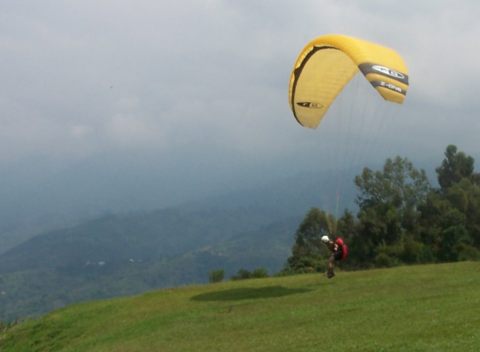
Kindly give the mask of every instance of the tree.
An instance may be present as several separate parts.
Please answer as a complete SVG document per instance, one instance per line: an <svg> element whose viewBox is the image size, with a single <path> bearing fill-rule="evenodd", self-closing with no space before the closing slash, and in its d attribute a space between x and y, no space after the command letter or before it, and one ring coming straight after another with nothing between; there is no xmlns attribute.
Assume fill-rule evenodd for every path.
<svg viewBox="0 0 480 352"><path fill-rule="evenodd" d="M351 211L345 210L344 214L338 219L337 224L336 235L339 236L343 237L347 242L354 236L355 236L357 229L357 223L355 218Z"/></svg>
<svg viewBox="0 0 480 352"><path fill-rule="evenodd" d="M255 269L254 269L251 274L251 277L254 278L265 278L269 276L268 273L267 269L260 267Z"/></svg>
<svg viewBox="0 0 480 352"><path fill-rule="evenodd" d="M296 232L295 237L295 242L292 249L292 255L288 258L285 271L298 272L308 272L323 271L325 268L325 263L326 253L324 247L321 242L321 237L324 235L332 236L335 232L336 228L336 221L333 216L317 208L312 208L306 215Z"/></svg>
<svg viewBox="0 0 480 352"><path fill-rule="evenodd" d="M420 208L422 213L420 231L422 241L430 246L433 254L438 261L454 261L468 259L478 259L480 256L478 250L480 246L480 186L474 183L467 178L463 178L460 182L453 184L446 190L437 192L432 192L429 196L424 207Z"/></svg>
<svg viewBox="0 0 480 352"><path fill-rule="evenodd" d="M442 190L446 190L456 183L460 182L461 179L466 178L478 178L478 176L474 175L474 159L462 152L458 152L456 145L448 145L444 154L445 158L442 162L441 166L436 169L439 184Z"/></svg>
<svg viewBox="0 0 480 352"><path fill-rule="evenodd" d="M415 235L417 225L420 215L419 208L426 200L427 196L432 189L424 170L417 170L408 159L397 156L393 159L387 159L382 171L373 171L366 167L361 174L355 178L355 183L359 191L356 201L360 209L358 215L359 222L358 227L358 235L353 238L351 245L354 255L364 266L374 262L378 255L382 252L381 259L382 263L396 261L390 261L389 256L400 258L405 247L398 246L402 240L409 243L408 250L419 247L410 241L418 241ZM413 253L403 256L410 259ZM409 236L408 241L405 236Z"/></svg>
<svg viewBox="0 0 480 352"><path fill-rule="evenodd" d="M252 274L249 270L242 268L240 269L239 269L236 275L232 276L232 280L241 280L248 279L252 278Z"/></svg>
<svg viewBox="0 0 480 352"><path fill-rule="evenodd" d="M218 269L220 270L214 270L209 272L209 282L211 283L215 283L223 281L224 277L224 270L222 269Z"/></svg>
<svg viewBox="0 0 480 352"><path fill-rule="evenodd" d="M465 227L467 236L475 246L480 247L480 184L478 181L478 174L473 173L474 167L474 159L466 155L462 152L457 152L454 165L457 165L457 172L453 173L458 176L456 176L453 183L449 184L447 188L443 190L444 197L450 204L453 208L462 213L464 217L464 221L454 225L461 225ZM444 160L442 167L445 162Z"/></svg>
<svg viewBox="0 0 480 352"><path fill-rule="evenodd" d="M478 248L480 247L480 177L478 173L474 173L474 159L459 150L453 145L448 145L445 152L445 158L436 170L440 187L438 191L431 192L425 205L422 209L422 219L420 229L421 236L424 242L429 244L437 261L453 261L469 259L478 259L480 255Z"/></svg>

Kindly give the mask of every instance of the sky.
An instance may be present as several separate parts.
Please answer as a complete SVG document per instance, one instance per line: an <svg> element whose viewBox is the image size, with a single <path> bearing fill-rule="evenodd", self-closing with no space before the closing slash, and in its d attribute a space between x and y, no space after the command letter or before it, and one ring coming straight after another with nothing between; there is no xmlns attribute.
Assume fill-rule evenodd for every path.
<svg viewBox="0 0 480 352"><path fill-rule="evenodd" d="M398 154L423 163L440 163L445 146L452 143L470 155L479 156L480 68L478 64L480 53L480 2L472 0L441 1L344 0L254 1L189 0L179 1L137 0L27 1L0 1L0 175L3 179L0 195L17 206L41 207L46 193L54 195L63 208L73 207L82 195L89 194L88 207L96 210L109 208L120 202L124 207L153 207L175 202L175 193L182 199L243 187L318 168L327 168L338 159L345 160L341 167L350 165L346 155L365 164L381 162L385 157ZM367 128L344 134L339 126L327 121L314 131L305 129L295 122L288 104L288 82L295 59L305 44L317 36L329 33L339 33L358 37L394 48L404 59L409 69L410 88L404 105L395 108L393 121L377 131L368 153L358 154L358 145L373 140L373 131ZM348 95L340 104L349 104ZM116 186L103 193L112 183Z"/></svg>

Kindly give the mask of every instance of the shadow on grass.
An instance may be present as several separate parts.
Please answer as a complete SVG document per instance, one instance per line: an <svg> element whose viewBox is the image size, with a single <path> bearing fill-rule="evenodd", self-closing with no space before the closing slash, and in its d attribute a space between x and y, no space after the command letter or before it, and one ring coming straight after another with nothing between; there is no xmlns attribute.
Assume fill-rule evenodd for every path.
<svg viewBox="0 0 480 352"><path fill-rule="evenodd" d="M302 293L311 291L311 289L292 289L279 286L268 286L270 287L254 288L241 288L226 290L211 292L198 295L190 298L195 301L231 301L251 299L273 298Z"/></svg>

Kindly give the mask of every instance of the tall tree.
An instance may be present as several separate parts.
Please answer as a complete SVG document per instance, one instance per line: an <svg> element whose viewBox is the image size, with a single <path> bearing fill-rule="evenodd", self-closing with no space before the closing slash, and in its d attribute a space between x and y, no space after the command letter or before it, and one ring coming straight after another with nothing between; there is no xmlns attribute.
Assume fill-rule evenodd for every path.
<svg viewBox="0 0 480 352"><path fill-rule="evenodd" d="M474 158L457 149L456 145L449 145L446 149L442 163L436 170L441 191L431 195L424 211L422 226L423 236L433 243L437 259L441 261L449 261L463 259L475 259L480 257L480 212L480 175L474 172Z"/></svg>
<svg viewBox="0 0 480 352"><path fill-rule="evenodd" d="M399 226L412 231L418 216L418 206L424 202L428 193L430 192L431 187L427 177L425 171L416 169L408 159L397 156L395 159L387 159L384 165L383 170L375 172L366 167L361 174L355 178L355 183L360 192L357 198L357 203L360 208L360 217L363 215L380 215L383 219L387 220L386 228L394 231L394 233L384 234L384 239L388 241L397 239L395 232L395 228ZM372 209L375 214L372 214Z"/></svg>
<svg viewBox="0 0 480 352"><path fill-rule="evenodd" d="M399 256L402 254L395 253L394 246L400 242L411 243L420 214L418 209L425 201L431 187L427 177L425 171L416 169L408 159L397 156L393 159L387 159L382 171L373 171L366 167L361 174L355 178L355 183L359 191L357 202L360 208L358 216L359 220L359 233L352 241L352 252L357 251L358 259L363 261L367 264L372 261L383 251L383 262L386 254ZM408 240L404 241L405 236L409 236Z"/></svg>
<svg viewBox="0 0 480 352"><path fill-rule="evenodd" d="M441 192L431 192L424 207L421 208L422 214L420 230L421 237L424 243L428 244L432 251L433 256L439 261L453 261L465 259L480 259L480 187L469 179L463 178L460 182L452 184L449 188Z"/></svg>
<svg viewBox="0 0 480 352"><path fill-rule="evenodd" d="M323 271L325 268L325 260L326 253L324 247L321 242L321 237L324 235L332 236L335 232L336 228L336 222L334 217L324 211L317 208L311 208L295 233L295 242L292 248L292 255L288 258L285 271L304 272Z"/></svg>
<svg viewBox="0 0 480 352"><path fill-rule="evenodd" d="M456 145L448 145L444 154L445 158L442 163L436 170L439 184L444 191L464 178L473 178L477 179L478 177L474 175L474 161L473 157L467 155L463 152L458 152Z"/></svg>

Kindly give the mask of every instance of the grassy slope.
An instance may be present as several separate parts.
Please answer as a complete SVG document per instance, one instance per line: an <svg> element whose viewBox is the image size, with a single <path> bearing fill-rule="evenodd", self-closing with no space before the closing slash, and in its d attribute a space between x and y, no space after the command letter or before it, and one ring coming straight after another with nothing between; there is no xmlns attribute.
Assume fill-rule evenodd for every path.
<svg viewBox="0 0 480 352"><path fill-rule="evenodd" d="M1 352L16 351L176 351L409 351L480 351L480 263L463 263L404 267L393 269L340 273L331 281L318 274L251 280L164 290L133 297L95 302L72 306L52 313L42 318L17 325L1 337L0 348Z"/></svg>

